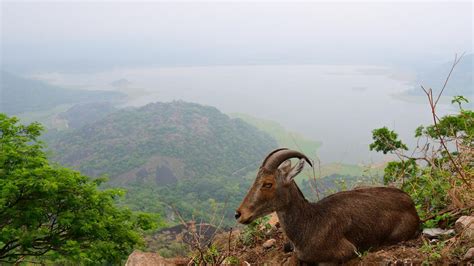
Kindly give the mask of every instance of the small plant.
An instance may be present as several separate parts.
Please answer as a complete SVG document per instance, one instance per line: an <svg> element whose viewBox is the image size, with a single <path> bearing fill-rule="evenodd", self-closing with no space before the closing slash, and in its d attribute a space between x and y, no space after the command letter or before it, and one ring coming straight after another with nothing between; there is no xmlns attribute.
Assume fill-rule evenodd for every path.
<svg viewBox="0 0 474 266"><path fill-rule="evenodd" d="M424 228L432 228L440 226L441 223L443 223L446 225L443 227L449 227L453 224L454 220L453 216L449 213L445 213L440 215L435 215L434 218L432 218L426 221L423 225Z"/></svg>
<svg viewBox="0 0 474 266"><path fill-rule="evenodd" d="M235 256L231 256L227 258L226 259L224 262L226 264L236 265L240 264L240 263L239 259Z"/></svg>
<svg viewBox="0 0 474 266"><path fill-rule="evenodd" d="M213 244L211 244L205 252L204 257L204 264L215 264L220 256L220 253L216 246ZM195 263L198 264L199 264L198 257L195 257Z"/></svg>
<svg viewBox="0 0 474 266"><path fill-rule="evenodd" d="M191 252L190 256L192 257L191 262L196 265L205 265L209 264L214 265L221 265L229 258L235 256L235 247L231 248L232 236L232 227L228 233L227 242L226 247L216 245L217 235L220 230L224 214L221 215L217 226L211 231L209 231L212 226L203 227L203 223L202 222L197 225L193 222L187 223L176 209L171 205L182 225L186 228L187 234L183 242L186 244ZM212 220L215 220L219 216L215 212Z"/></svg>
<svg viewBox="0 0 474 266"><path fill-rule="evenodd" d="M423 260L423 265L431 265L431 264L439 261L442 257L442 251L445 246L446 242L447 241L438 241L434 243L430 243L429 241L425 240L423 240L423 245L420 249L420 251L428 256L426 260L424 262Z"/></svg>
<svg viewBox="0 0 474 266"><path fill-rule="evenodd" d="M270 229L271 229L271 225L268 222L270 218L268 217L270 216L266 216L261 218L257 219L244 228L240 239L243 245L247 246L251 246L255 244L258 240L261 240L265 238L265 232Z"/></svg>
<svg viewBox="0 0 474 266"><path fill-rule="evenodd" d="M158 252L162 257L167 258L180 257L184 257L188 254L189 250L189 247L183 243L175 242L173 243L167 243L167 246L159 248Z"/></svg>
<svg viewBox="0 0 474 266"><path fill-rule="evenodd" d="M362 251L362 252L356 249L354 251L358 258L361 259L365 257L369 254L370 250L370 248L367 250Z"/></svg>

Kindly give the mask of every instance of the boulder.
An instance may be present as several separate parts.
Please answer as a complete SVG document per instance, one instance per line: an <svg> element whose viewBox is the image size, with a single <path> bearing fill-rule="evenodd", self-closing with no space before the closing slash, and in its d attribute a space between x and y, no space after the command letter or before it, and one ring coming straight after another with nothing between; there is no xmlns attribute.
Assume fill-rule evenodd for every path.
<svg viewBox="0 0 474 266"><path fill-rule="evenodd" d="M463 258L464 261L470 261L474 260L474 247L472 248L470 248L466 253Z"/></svg>
<svg viewBox="0 0 474 266"><path fill-rule="evenodd" d="M266 241L265 241L262 246L267 249L272 247L275 246L276 242L276 240L274 239L270 239Z"/></svg>
<svg viewBox="0 0 474 266"><path fill-rule="evenodd" d="M430 239L432 239L452 235L456 232L452 229L446 230L439 228L427 228L423 229L423 235Z"/></svg>
<svg viewBox="0 0 474 266"><path fill-rule="evenodd" d="M187 265L190 260L183 258L178 258L166 259L162 257L157 253L148 252L134 251L128 258L124 266L144 266L167 265Z"/></svg>
<svg viewBox="0 0 474 266"><path fill-rule="evenodd" d="M455 228L457 233L460 233L469 238L474 238L474 216L461 216L455 223Z"/></svg>

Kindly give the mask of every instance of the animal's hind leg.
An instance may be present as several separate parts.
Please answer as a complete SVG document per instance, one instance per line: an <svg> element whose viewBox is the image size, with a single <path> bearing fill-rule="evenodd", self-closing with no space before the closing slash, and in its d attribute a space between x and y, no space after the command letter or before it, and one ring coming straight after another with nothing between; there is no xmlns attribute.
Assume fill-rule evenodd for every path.
<svg viewBox="0 0 474 266"><path fill-rule="evenodd" d="M349 260L355 256L356 248L354 244L345 238L341 238L337 244L331 245L331 249L326 249L320 253L308 254L309 256L305 258L301 256L302 261L318 261L317 265L338 265L339 263L343 263Z"/></svg>
<svg viewBox="0 0 474 266"><path fill-rule="evenodd" d="M401 216L398 224L392 231L390 235L387 239L387 244L397 243L398 242L408 240L414 238L419 230L419 223L411 216L404 215L406 216Z"/></svg>
<svg viewBox="0 0 474 266"><path fill-rule="evenodd" d="M349 260L354 257L355 257L357 249L355 245L351 242L345 238L342 238L339 243L338 248L335 252L336 252L335 257L337 257L341 263Z"/></svg>
<svg viewBox="0 0 474 266"><path fill-rule="evenodd" d="M339 263L343 263L356 256L356 248L354 244L345 238L343 238L336 244L331 244L331 248L323 250L304 253L298 253L298 251L294 252L294 259L296 258L297 262L296 265L338 265Z"/></svg>

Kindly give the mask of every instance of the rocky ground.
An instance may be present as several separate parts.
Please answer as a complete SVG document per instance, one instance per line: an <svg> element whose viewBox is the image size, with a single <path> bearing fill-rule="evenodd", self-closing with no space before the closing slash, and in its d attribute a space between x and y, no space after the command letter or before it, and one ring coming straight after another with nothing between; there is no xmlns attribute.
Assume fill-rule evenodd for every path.
<svg viewBox="0 0 474 266"><path fill-rule="evenodd" d="M474 216L464 216L456 221L456 227L452 229L425 230L418 238L391 246L384 247L359 254L356 258L346 263L348 265L410 265L433 264L463 264L474 263ZM284 249L287 242L277 222L269 231L264 238L260 239L253 245L249 247L241 244L236 244L235 256L238 257L240 262L247 262L251 264L287 264L292 253Z"/></svg>
<svg viewBox="0 0 474 266"><path fill-rule="evenodd" d="M470 216L463 216L457 219L454 228L427 230L416 239L401 243L361 253L357 257L346 263L346 265L419 265L426 264L445 265L474 264L474 214ZM229 258L224 261L228 264L253 265L290 265L292 252L287 240L277 220L273 218L266 224L262 224L250 241L242 241L242 237L245 233L248 240L249 232L234 230L231 235L227 232L218 234L214 239L213 244L218 248L220 256ZM185 265L191 259L177 258L169 259L157 258L161 265ZM146 264L144 258L140 264L140 259L130 258L128 265L157 265L156 263ZM146 253L136 253L135 257L147 258ZM151 257L156 258L156 253L150 253L149 261Z"/></svg>

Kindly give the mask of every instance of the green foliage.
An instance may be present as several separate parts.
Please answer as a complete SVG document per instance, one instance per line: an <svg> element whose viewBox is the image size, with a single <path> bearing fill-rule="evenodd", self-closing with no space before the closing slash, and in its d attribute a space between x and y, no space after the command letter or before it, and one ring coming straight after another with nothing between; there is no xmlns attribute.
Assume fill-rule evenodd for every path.
<svg viewBox="0 0 474 266"><path fill-rule="evenodd" d="M192 219L192 217L199 217L206 221L211 221L217 215L224 216L223 225L230 226L235 223L233 206L238 206L255 175L252 172L248 177L232 176L208 177L178 180L176 183L163 186L152 186L140 183L132 183L127 186L127 195L119 201L120 205L126 206L133 210L142 211L152 213L159 213L163 216L172 216L170 206L175 207L185 219Z"/></svg>
<svg viewBox="0 0 474 266"><path fill-rule="evenodd" d="M420 249L420 251L428 256L426 260L424 262L423 260L423 265L431 265L434 263L438 262L442 257L441 253L446 244L446 241L439 241L432 243L426 240L423 240L423 245Z"/></svg>
<svg viewBox="0 0 474 266"><path fill-rule="evenodd" d="M379 152L381 151L385 154L400 149L404 150L408 150L408 147L398 139L398 134L393 131L388 129L387 127L382 127L384 128L374 129L372 132L374 142L369 145L370 150L374 150Z"/></svg>
<svg viewBox="0 0 474 266"><path fill-rule="evenodd" d="M474 147L473 143L474 139L474 112L471 110L466 110L462 108L462 102L468 103L468 100L462 96L455 96L452 101L452 103L457 103L459 107L459 113L454 115L447 115L439 119L436 125L431 125L426 127L422 126L417 128L415 133L415 137L425 136L429 138L436 139L443 138L448 139L455 139L460 140L460 144L464 145L467 147ZM456 151L452 154L456 155Z"/></svg>
<svg viewBox="0 0 474 266"><path fill-rule="evenodd" d="M234 256L229 256L224 262L225 264L236 265L240 265L240 262L238 257Z"/></svg>
<svg viewBox="0 0 474 266"><path fill-rule="evenodd" d="M441 118L438 123L436 127L433 125L427 127L421 130L421 135L425 135L431 138L436 139L441 137L446 138L462 138L462 142L464 145L473 146L474 134L474 112L469 110L463 110L461 109L459 113L455 115L448 115Z"/></svg>
<svg viewBox="0 0 474 266"><path fill-rule="evenodd" d="M363 259L365 257L369 254L370 249L366 250L362 251L362 252L358 250L354 250L355 253L359 259Z"/></svg>
<svg viewBox="0 0 474 266"><path fill-rule="evenodd" d="M42 130L41 124L20 125L17 118L0 114L0 261L10 263L14 262L23 257L39 257L52 261L69 260L85 264L110 263L118 263L128 255L141 241L140 230L148 230L156 227L156 221L161 219L143 213L135 214L126 209L117 208L114 203L116 198L123 195L123 191L118 189L98 190L98 186L104 179L91 180L78 172L49 163L43 150L43 145L38 139Z"/></svg>
<svg viewBox="0 0 474 266"><path fill-rule="evenodd" d="M209 248L206 249L206 253L204 255L204 262L198 263L197 264L199 265L203 263L206 264L213 264L216 260L219 257L220 253L218 249L215 245L211 244Z"/></svg>
<svg viewBox="0 0 474 266"><path fill-rule="evenodd" d="M453 221L454 219L450 213L443 213L445 214L437 215L432 219L429 220L425 222L424 226L427 228L432 228L436 227L442 222L446 221L450 221L452 223L447 226L453 225L454 221Z"/></svg>
<svg viewBox="0 0 474 266"><path fill-rule="evenodd" d="M467 104L470 102L463 96L454 96L451 102L452 104L457 103L459 107L459 109L462 109L462 104L463 102Z"/></svg>
<svg viewBox="0 0 474 266"><path fill-rule="evenodd" d="M459 104L459 113L442 117L437 120L436 124L418 127L415 131L415 137L427 139L425 147L418 151L422 155L418 157L405 156L402 152L408 148L398 139L396 133L385 128L373 130L374 143L370 144L370 148L385 153L395 153L401 160L388 163L384 171L384 184L392 183L399 184L403 190L410 194L422 219L444 209L454 200L458 202L472 198L471 191L461 187L467 184L465 179L474 172L470 152L473 148L474 128L474 112L461 108L461 102L468 102L463 96L458 96L453 99L453 103ZM438 215L424 224L425 228L437 226L440 221L450 221L446 215ZM456 187L461 193L448 193ZM432 149L428 156L427 152L430 145ZM450 141L456 141L456 145L450 145ZM433 148L434 144L439 146Z"/></svg>
<svg viewBox="0 0 474 266"><path fill-rule="evenodd" d="M415 159L409 159L405 161L393 161L388 163L384 170L384 183L387 184L395 182L399 180L403 180L416 177L419 171L418 166Z"/></svg>
<svg viewBox="0 0 474 266"><path fill-rule="evenodd" d="M266 217L259 218L255 220L247 226L244 229L240 236L240 240L244 246L251 246L255 244L258 240L261 240L265 238L265 231L269 230L272 226L268 223L269 219L269 216L264 216Z"/></svg>
<svg viewBox="0 0 474 266"><path fill-rule="evenodd" d="M172 242L174 243L171 243L165 247L163 247L158 250L158 254L163 257L167 258L178 257L184 257L188 255L188 246L185 244L176 242Z"/></svg>
<svg viewBox="0 0 474 266"><path fill-rule="evenodd" d="M234 264L231 262L238 262L238 258L232 255L227 251L219 250L218 246L214 244L209 244L208 246L198 250L193 256L193 263L196 265L221 265L224 263Z"/></svg>
<svg viewBox="0 0 474 266"><path fill-rule="evenodd" d="M275 140L265 133L239 119L231 119L214 108L183 102L150 104L138 109L119 110L98 121L48 139L57 160L63 164L76 166L80 171L94 176L105 174L109 175L111 180L108 186L125 187L128 191L126 197L120 200L121 205L127 206L133 210L156 213L171 216L167 207L172 204L187 220L193 216L203 218L206 222L212 219L214 207L222 210L225 206L237 206L254 176L247 178L243 178L249 171L253 171L266 153L277 146ZM170 171L171 181L163 183L163 177L159 170L163 165ZM226 207L224 224L234 223L232 208Z"/></svg>
<svg viewBox="0 0 474 266"><path fill-rule="evenodd" d="M415 205L419 214L422 219L431 215L445 208L449 205L450 200L448 192L451 187L449 183L449 179L447 174L440 171L429 171L428 169L424 169L422 173L409 179L402 185L402 189L410 194L415 203ZM426 223L424 227L437 227L433 224Z"/></svg>
<svg viewBox="0 0 474 266"><path fill-rule="evenodd" d="M97 103L95 102L92 103L77 104L65 111L56 116L55 115L55 119L63 119L67 122L68 128L77 129L87 124L93 123L105 117L109 114L118 110L112 103L108 102L101 102Z"/></svg>
<svg viewBox="0 0 474 266"><path fill-rule="evenodd" d="M137 109L119 110L96 122L48 140L55 155L55 159L64 164L77 166L80 171L93 176L104 174L111 175L111 182L115 182L115 177L135 169L147 163L151 163L155 161L167 161L169 166L177 178L191 178L198 177L228 175L243 168L253 169L264 154L277 146L277 142L265 133L239 119L231 119L214 108L179 101L168 103L153 103ZM160 179L154 171L144 173L152 180ZM127 181L134 181L139 178L135 175L127 175Z"/></svg>

